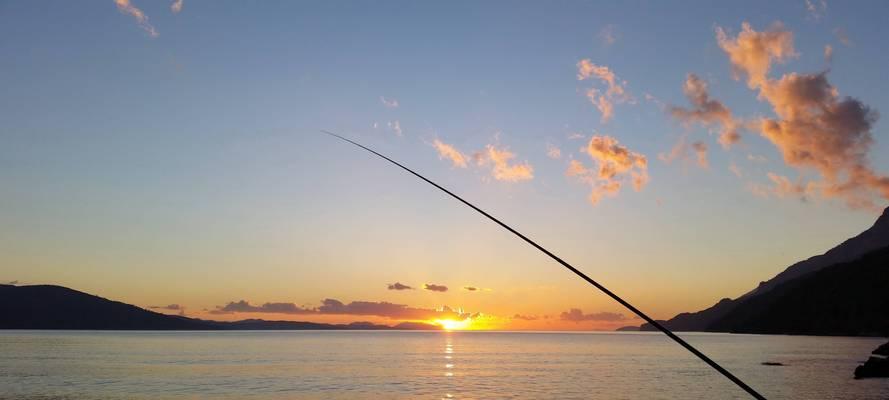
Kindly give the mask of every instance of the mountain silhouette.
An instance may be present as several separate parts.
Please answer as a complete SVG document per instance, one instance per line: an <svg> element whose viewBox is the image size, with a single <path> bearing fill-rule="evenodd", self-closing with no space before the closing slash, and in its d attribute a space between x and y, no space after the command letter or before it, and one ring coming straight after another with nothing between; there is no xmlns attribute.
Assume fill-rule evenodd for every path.
<svg viewBox="0 0 889 400"><path fill-rule="evenodd" d="M881 215L870 228L838 245L824 253L793 264L771 279L763 282L756 288L736 299L725 298L709 308L697 312L681 313L667 321L659 321L668 328L675 331L705 331L717 329L714 324L720 320L719 329L731 328L738 331L745 331L738 324L727 322L728 315L741 315L731 313L742 304L762 296L767 296L774 290L786 283L792 282L829 267L840 264L852 262L871 252L889 246L889 208L886 208ZM641 326L639 330L648 331L656 330L647 323ZM771 296L768 301L772 301L781 294ZM760 300L754 303L759 304L766 300ZM850 284L855 279L849 278Z"/></svg>
<svg viewBox="0 0 889 400"><path fill-rule="evenodd" d="M26 286L0 285L0 329L58 329L81 330L387 330L391 329L414 330L439 330L440 326L422 323L402 323L395 326L381 325L368 322L357 322L350 324L327 324L298 321L270 321L258 319L250 319L232 322L212 321L163 314L64 287L52 285L34 285Z"/></svg>

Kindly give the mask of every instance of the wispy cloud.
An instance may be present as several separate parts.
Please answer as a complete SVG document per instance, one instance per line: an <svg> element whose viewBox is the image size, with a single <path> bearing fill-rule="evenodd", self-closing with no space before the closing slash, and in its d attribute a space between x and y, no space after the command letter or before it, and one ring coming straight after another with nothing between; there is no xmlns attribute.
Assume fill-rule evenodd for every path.
<svg viewBox="0 0 889 400"><path fill-rule="evenodd" d="M516 314L511 318L515 319L529 321L535 321L539 319L539 317L535 315L528 315Z"/></svg>
<svg viewBox="0 0 889 400"><path fill-rule="evenodd" d="M451 145L443 142L438 139L434 139L432 144L438 153L440 159L446 159L450 161L454 167L465 168L468 166L468 157Z"/></svg>
<svg viewBox="0 0 889 400"><path fill-rule="evenodd" d="M388 126L396 135L400 137L403 136L403 133L400 122L399 120L396 120L388 122Z"/></svg>
<svg viewBox="0 0 889 400"><path fill-rule="evenodd" d="M823 17L827 9L827 2L824 0L805 0L804 4L807 12L808 18L815 21L820 21Z"/></svg>
<svg viewBox="0 0 889 400"><path fill-rule="evenodd" d="M171 5L170 7L173 14L177 14L182 11L184 0L174 0Z"/></svg>
<svg viewBox="0 0 889 400"><path fill-rule="evenodd" d="M577 323L585 321L622 321L627 319L623 314L608 312L604 312L584 314L582 310L577 308L573 308L568 311L560 313L560 319L564 321L569 321Z"/></svg>
<svg viewBox="0 0 889 400"><path fill-rule="evenodd" d="M466 286L462 289L469 291L478 291L479 289L479 288L472 286Z"/></svg>
<svg viewBox="0 0 889 400"><path fill-rule="evenodd" d="M601 29L598 34L598 38L603 45L607 47L613 45L617 41L618 37L615 25L611 24L608 24Z"/></svg>
<svg viewBox="0 0 889 400"><path fill-rule="evenodd" d="M387 108L393 109L399 107L399 103L397 99L391 98L387 98L383 96L380 96L380 100L383 105Z"/></svg>
<svg viewBox="0 0 889 400"><path fill-rule="evenodd" d="M148 17L142 10L132 5L129 0L115 0L115 4L120 12L131 16L137 21L138 25L152 37L158 37L159 33L155 29L149 22Z"/></svg>
<svg viewBox="0 0 889 400"><path fill-rule="evenodd" d="M547 147L546 153L548 157L553 159L557 159L561 158L561 149L558 147L550 143L547 143L546 147Z"/></svg>

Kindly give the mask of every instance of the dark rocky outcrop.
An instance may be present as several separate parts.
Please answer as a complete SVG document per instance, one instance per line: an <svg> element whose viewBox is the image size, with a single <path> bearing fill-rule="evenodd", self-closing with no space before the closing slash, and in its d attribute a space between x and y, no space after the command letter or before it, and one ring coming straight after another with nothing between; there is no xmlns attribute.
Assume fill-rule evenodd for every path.
<svg viewBox="0 0 889 400"><path fill-rule="evenodd" d="M855 379L883 377L885 378L889 377L889 355L889 341L876 349L865 363L857 367L854 372Z"/></svg>

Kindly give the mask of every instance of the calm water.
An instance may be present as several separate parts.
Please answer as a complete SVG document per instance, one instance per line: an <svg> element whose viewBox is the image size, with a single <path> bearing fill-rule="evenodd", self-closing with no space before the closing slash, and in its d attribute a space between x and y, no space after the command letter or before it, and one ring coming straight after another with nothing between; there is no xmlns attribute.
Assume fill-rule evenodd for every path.
<svg viewBox="0 0 889 400"><path fill-rule="evenodd" d="M567 398L630 399L649 398L716 399L747 398L733 385L658 333L369 332L86 332L0 331L0 399L179 399L214 398L238 399L501 398ZM889 380L852 380L852 370L884 339L703 334L689 334L684 337L770 398L821 399L889 399ZM785 366L761 366L762 361L782 362Z"/></svg>

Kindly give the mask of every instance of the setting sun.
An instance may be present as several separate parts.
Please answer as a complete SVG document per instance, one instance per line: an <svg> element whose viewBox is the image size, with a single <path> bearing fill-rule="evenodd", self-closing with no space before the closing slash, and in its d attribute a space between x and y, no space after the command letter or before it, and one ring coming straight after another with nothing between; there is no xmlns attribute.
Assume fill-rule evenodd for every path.
<svg viewBox="0 0 889 400"><path fill-rule="evenodd" d="M444 319L432 321L436 324L449 331L454 330L465 330L470 329L471 323L472 321L469 319L460 320Z"/></svg>

